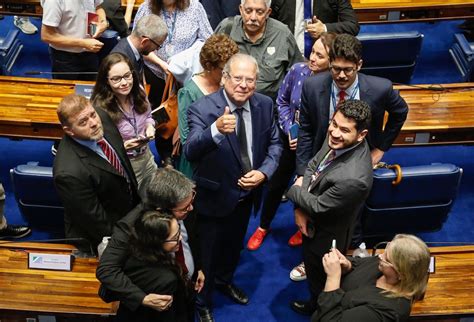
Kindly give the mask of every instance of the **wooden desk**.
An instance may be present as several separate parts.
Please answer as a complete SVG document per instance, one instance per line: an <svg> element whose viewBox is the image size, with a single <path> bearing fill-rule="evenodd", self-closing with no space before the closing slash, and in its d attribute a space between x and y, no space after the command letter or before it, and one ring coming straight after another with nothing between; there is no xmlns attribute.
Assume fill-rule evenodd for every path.
<svg viewBox="0 0 474 322"><path fill-rule="evenodd" d="M360 23L402 22L447 20L448 19L461 19L472 18L474 15L474 0L382 0L352 0L351 2L357 14Z"/></svg>
<svg viewBox="0 0 474 322"><path fill-rule="evenodd" d="M31 78L0 76L0 136L24 138L54 139L61 138L63 133L57 117L56 109L61 99L68 94L74 93L75 84L91 84L90 82L76 81L52 80L35 78Z"/></svg>
<svg viewBox="0 0 474 322"><path fill-rule="evenodd" d="M474 0L389 0L352 0L351 2L361 24L370 23L393 22L430 21L452 19L474 18ZM42 9L40 5L40 0L5 0L0 5L0 14L9 14L38 16L42 16ZM144 0L135 0L134 11L135 12ZM127 0L121 0L123 8L125 8Z"/></svg>
<svg viewBox="0 0 474 322"><path fill-rule="evenodd" d="M431 85L415 85L421 87L403 86L396 86L400 91L401 95L409 105L409 114L400 134L395 141L395 145L453 144L466 143L474 143L474 110L472 107L474 100L474 83L460 83L456 84L443 84L444 91L434 91L426 89ZM436 88L440 88L439 85L432 85Z"/></svg>
<svg viewBox="0 0 474 322"><path fill-rule="evenodd" d="M70 254L74 247L66 245L31 243L10 243L6 244L0 241L0 318L15 318L24 321L27 316L37 318L37 314L46 315L56 315L59 319L67 317L67 321L85 321L89 319L105 321L115 314L117 304L106 304L97 295L99 283L95 276L97 258L75 258L72 271L58 271L27 269L27 252L60 253Z"/></svg>
<svg viewBox="0 0 474 322"><path fill-rule="evenodd" d="M430 275L427 291L424 300L414 304L411 313L412 318L416 320L423 320L427 318L451 318L474 315L474 246L460 246L456 247L434 247L430 248L432 256L435 256L435 273Z"/></svg>

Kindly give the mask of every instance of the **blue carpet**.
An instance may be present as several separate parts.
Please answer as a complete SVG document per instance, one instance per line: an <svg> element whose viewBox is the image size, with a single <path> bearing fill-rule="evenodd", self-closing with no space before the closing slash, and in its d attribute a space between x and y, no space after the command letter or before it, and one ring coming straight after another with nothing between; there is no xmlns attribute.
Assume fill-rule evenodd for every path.
<svg viewBox="0 0 474 322"><path fill-rule="evenodd" d="M244 249L235 278L236 284L242 287L250 295L250 304L245 307L234 304L219 294L215 296L215 316L217 321L307 321L307 317L301 317L290 310L288 305L290 300L307 297L309 293L305 282L291 282L288 277L290 269L301 261L301 249L292 249L287 246L287 240L295 231L291 203L286 203L281 205L275 220L272 225L272 231L261 248L253 253ZM473 214L474 204L474 169L474 146L442 146L438 147L408 148L394 148L388 152L384 158L386 162L407 165L427 164L435 162L450 162L460 166L465 170L460 192L446 223L440 231L420 234L423 239L429 242L474 242L474 218ZM362 32L387 31L418 30L424 33L425 37L420 59L411 83L442 83L459 82L460 78L448 54L448 49L452 44L453 34L458 31L457 26L461 21L450 22L398 24L388 25L362 25ZM17 224L24 222L12 193L8 172L14 166L31 161L39 161L41 165L51 166L53 160L50 152L51 142L26 140L16 142L0 137L0 180L5 186L7 194L6 211L9 222ZM13 70L14 75L23 76L24 71L50 71L50 65L46 45L41 42L39 35L25 35L21 34L20 38L25 46ZM8 28L14 28L11 17L6 16L4 20L0 20L0 35L6 34ZM35 231L26 239L33 240L49 238L48 234ZM247 239L258 225L258 216L251 219L247 235ZM33 19L33 23L40 28L40 21Z"/></svg>

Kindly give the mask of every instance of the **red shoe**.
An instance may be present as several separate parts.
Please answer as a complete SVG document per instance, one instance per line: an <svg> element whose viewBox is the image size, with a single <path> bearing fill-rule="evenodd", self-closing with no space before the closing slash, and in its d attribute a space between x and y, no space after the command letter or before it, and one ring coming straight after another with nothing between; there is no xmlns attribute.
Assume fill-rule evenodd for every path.
<svg viewBox="0 0 474 322"><path fill-rule="evenodd" d="M301 231L298 230L289 240L288 243L288 245L292 247L296 247L302 245L302 235Z"/></svg>
<svg viewBox="0 0 474 322"><path fill-rule="evenodd" d="M247 246L248 249L254 251L252 250L257 250L261 245L262 244L264 239L268 233L270 231L260 228L259 226L254 233L250 238L248 241Z"/></svg>

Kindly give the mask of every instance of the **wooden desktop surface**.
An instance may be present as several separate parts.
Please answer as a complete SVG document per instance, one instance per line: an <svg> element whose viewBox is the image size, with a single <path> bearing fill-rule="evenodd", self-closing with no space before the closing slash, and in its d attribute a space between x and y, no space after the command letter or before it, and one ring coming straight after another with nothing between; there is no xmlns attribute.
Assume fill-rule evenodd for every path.
<svg viewBox="0 0 474 322"><path fill-rule="evenodd" d="M95 272L97 265L97 258L76 258L73 263L72 271L60 271L28 269L28 252L70 254L74 247L70 245L64 245L33 243L20 243L16 242L6 243L0 240L0 311L2 315L4 311L13 312L17 311L32 312L43 312L44 314L82 316L83 318L92 316L105 317L114 315L116 310L116 304L108 304L102 301L97 294L99 287L99 283L95 276Z"/></svg>
<svg viewBox="0 0 474 322"><path fill-rule="evenodd" d="M447 19L460 19L474 17L474 0L450 0L446 1L440 0L352 0L352 5L358 17L360 23L402 22L419 21L433 21ZM5 0L0 2L0 13L5 14L14 14L42 16L42 9L40 5L40 0ZM135 12L144 0L136 0L134 7ZM124 9L128 0L121 0Z"/></svg>

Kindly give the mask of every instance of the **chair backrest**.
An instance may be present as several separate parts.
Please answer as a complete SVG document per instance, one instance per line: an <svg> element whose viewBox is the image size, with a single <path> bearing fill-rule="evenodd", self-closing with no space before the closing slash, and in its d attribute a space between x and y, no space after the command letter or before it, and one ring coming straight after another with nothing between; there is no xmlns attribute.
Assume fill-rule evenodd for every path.
<svg viewBox="0 0 474 322"><path fill-rule="evenodd" d="M430 164L432 165L402 167L402 181L398 186L391 183L396 177L394 170L386 169L378 169L374 171L374 183L370 194L366 202L362 218L363 233L364 237L393 235L397 233L415 233L425 231L435 231L441 229L443 224L447 217L457 195L462 175L462 169L452 164Z"/></svg>
<svg viewBox="0 0 474 322"><path fill-rule="evenodd" d="M454 34L454 41L453 46L448 50L456 66L462 77L462 80L466 82L473 81L474 79L474 43L467 40L464 34L460 33Z"/></svg>
<svg viewBox="0 0 474 322"><path fill-rule="evenodd" d="M379 33L368 33L360 34L357 38L361 41L363 48L363 61L362 72L370 75L381 76L388 78L394 82L407 83L409 82L413 73L416 63L417 57L419 56L424 35L417 31L411 31L409 32Z"/></svg>
<svg viewBox="0 0 474 322"><path fill-rule="evenodd" d="M44 230L55 232L60 231L64 235L64 209L54 186L53 180L52 167L39 166L36 162L31 162L27 164L17 166L10 170L11 179L14 195L24 219L33 229Z"/></svg>
<svg viewBox="0 0 474 322"><path fill-rule="evenodd" d="M9 30L6 36L0 38L0 75L10 75L14 64L20 53L23 47L23 46L18 38L19 30L15 29L13 30Z"/></svg>

